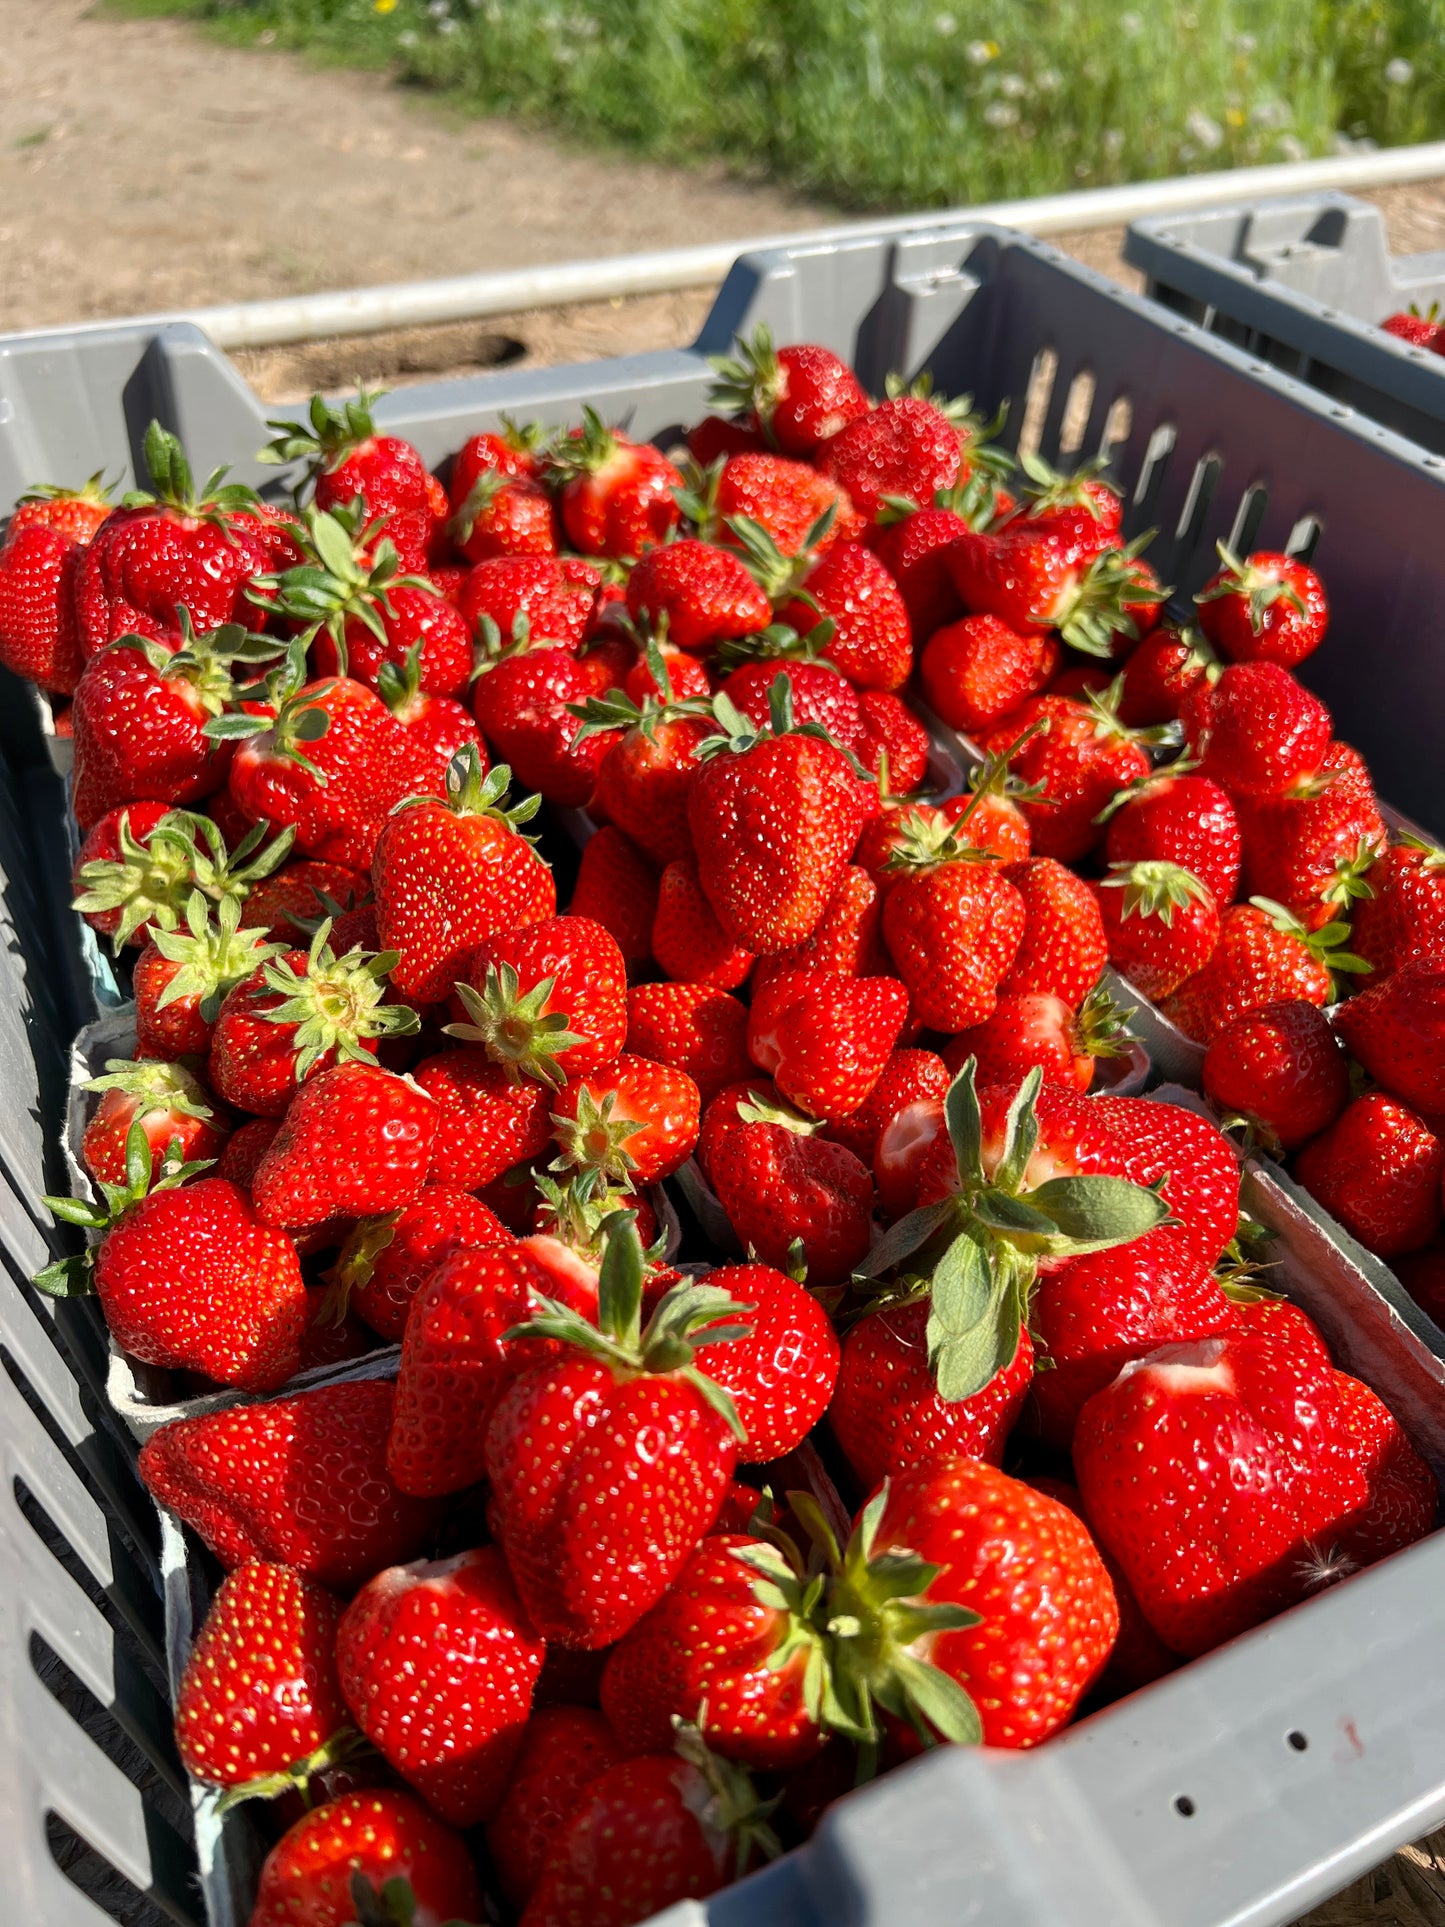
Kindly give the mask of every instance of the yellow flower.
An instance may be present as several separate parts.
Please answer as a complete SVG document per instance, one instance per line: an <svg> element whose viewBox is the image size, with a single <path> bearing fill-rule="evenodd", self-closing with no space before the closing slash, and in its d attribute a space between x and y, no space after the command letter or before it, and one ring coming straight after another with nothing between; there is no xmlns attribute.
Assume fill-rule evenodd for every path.
<svg viewBox="0 0 1445 1927"><path fill-rule="evenodd" d="M1238 108L1228 108L1224 117L1227 125L1238 128L1245 124L1245 116L1242 110Z"/></svg>
<svg viewBox="0 0 1445 1927"><path fill-rule="evenodd" d="M374 0L374 10L379 14L388 14L395 10L398 0Z"/></svg>

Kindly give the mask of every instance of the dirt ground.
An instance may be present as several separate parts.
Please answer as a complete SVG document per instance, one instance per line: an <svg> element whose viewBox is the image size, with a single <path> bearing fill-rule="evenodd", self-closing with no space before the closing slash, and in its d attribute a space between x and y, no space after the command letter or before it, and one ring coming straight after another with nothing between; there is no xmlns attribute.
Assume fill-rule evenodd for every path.
<svg viewBox="0 0 1445 1927"><path fill-rule="evenodd" d="M770 187L731 182L715 171L686 174L568 148L500 121L458 121L381 77L312 69L289 55L221 48L179 23L121 19L91 0L0 0L0 332L142 311L503 268L801 228L838 219L835 211ZM278 402L362 379L392 383L509 362L539 365L684 342L695 333L712 296L703 289L245 354L237 359L263 395ZM1438 1834L1314 1912L1301 1927L1440 1927L1445 1921L1445 1864L1429 1850L1445 1840ZM1445 248L1445 182L1379 190L1395 249ZM1102 271L1129 278L1118 259L1119 229L1062 237L1062 246Z"/></svg>

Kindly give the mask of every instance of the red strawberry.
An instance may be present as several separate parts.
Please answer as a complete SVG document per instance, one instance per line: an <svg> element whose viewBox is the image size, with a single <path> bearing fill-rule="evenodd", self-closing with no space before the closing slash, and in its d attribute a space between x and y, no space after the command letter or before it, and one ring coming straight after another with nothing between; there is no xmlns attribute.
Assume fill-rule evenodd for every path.
<svg viewBox="0 0 1445 1927"><path fill-rule="evenodd" d="M1368 872L1369 891L1354 907L1351 941L1356 952L1372 967L1378 979L1409 963L1432 956L1445 956L1445 852L1408 838L1383 852Z"/></svg>
<svg viewBox="0 0 1445 1927"><path fill-rule="evenodd" d="M361 1219L352 1228L329 1275L333 1291L331 1311L337 1320L347 1309L363 1318L372 1330L393 1343L402 1338L410 1308L420 1288L452 1253L510 1242L510 1234L488 1207L466 1192L436 1184L399 1211Z"/></svg>
<svg viewBox="0 0 1445 1927"><path fill-rule="evenodd" d="M456 595L459 612L476 633L490 621L503 641L511 642L521 637L575 651L587 635L601 578L596 566L581 559L522 556L490 559L473 567Z"/></svg>
<svg viewBox="0 0 1445 1927"><path fill-rule="evenodd" d="M1210 890L1194 874L1176 864L1159 859L1113 865L1110 874L1095 888L1108 942L1110 963L1143 995L1157 1001L1166 997L1208 962L1220 937L1220 913Z"/></svg>
<svg viewBox="0 0 1445 1927"><path fill-rule="evenodd" d="M816 661L789 657L744 663L729 674L720 691L756 728L763 729L770 722L773 685L787 682L795 724L819 724L840 747L856 755L863 743L865 728L859 691L831 665Z"/></svg>
<svg viewBox="0 0 1445 1927"><path fill-rule="evenodd" d="M239 1124L227 1140L213 1170L213 1175L227 1179L248 1193L260 1159L279 1127L279 1118L255 1118Z"/></svg>
<svg viewBox="0 0 1445 1927"><path fill-rule="evenodd" d="M475 564L492 557L512 555L555 556L559 546L556 516L548 493L533 478L515 475L500 466L477 470L466 493L459 497L455 477L451 495L452 513L447 525L448 538L469 563Z"/></svg>
<svg viewBox="0 0 1445 1927"><path fill-rule="evenodd" d="M305 1769L348 1720L336 1674L335 1639L342 1605L313 1579L286 1567L252 1560L229 1574L216 1594L186 1662L177 1695L176 1747L189 1773L213 1785L235 1787L262 1780L287 1784L295 1767Z"/></svg>
<svg viewBox="0 0 1445 1927"><path fill-rule="evenodd" d="M424 800L391 816L378 837L372 867L379 941L398 956L392 972L397 991L425 1003L440 1001L466 973L471 954L489 937L553 916L556 893L548 867L518 828L536 812L536 799L505 807L510 771L502 765L482 776L480 758L468 749L447 776L445 798Z"/></svg>
<svg viewBox="0 0 1445 1927"><path fill-rule="evenodd" d="M697 1085L704 1105L726 1084L747 1078L750 1066L747 1048L748 1008L736 998L706 984L652 983L635 986L628 992L627 1050L631 1055L654 1059L684 1072Z"/></svg>
<svg viewBox="0 0 1445 1927"><path fill-rule="evenodd" d="M945 557L945 549L971 526L954 508L925 505L888 522L889 509L885 505L867 538L876 555L894 578L909 615L915 643L923 645L942 627L955 621L963 612Z"/></svg>
<svg viewBox="0 0 1445 1927"><path fill-rule="evenodd" d="M356 1882L373 1897L394 1881L404 1882L415 1905L414 1927L438 1927L449 1919L474 1920L482 1910L481 1893L465 1843L409 1794L385 1788L344 1793L339 1799L305 1813L270 1852L263 1867L249 1927L349 1927L357 1915Z"/></svg>
<svg viewBox="0 0 1445 1927"><path fill-rule="evenodd" d="M942 1060L933 1051L910 1049L895 1050L889 1054L880 1076L864 1103L846 1116L829 1122L828 1137L845 1146L866 1164L871 1164L881 1134L905 1111L922 1101L941 1101L952 1079Z"/></svg>
<svg viewBox="0 0 1445 1927"><path fill-rule="evenodd" d="M927 780L932 744L927 730L899 696L883 690L863 689L858 698L864 729L857 753L864 768L879 778L880 793L906 794L923 786Z"/></svg>
<svg viewBox="0 0 1445 1927"><path fill-rule="evenodd" d="M792 1277L765 1264L750 1263L719 1268L707 1273L707 1285L748 1306L749 1332L724 1343L710 1344L706 1325L693 1334L703 1372L730 1394L747 1439L739 1454L750 1463L769 1463L797 1450L828 1407L838 1373L839 1345L826 1312L809 1291Z"/></svg>
<svg viewBox="0 0 1445 1927"><path fill-rule="evenodd" d="M88 1080L84 1087L104 1094L85 1127L81 1144L81 1160L96 1182L124 1187L128 1183L127 1152L130 1130L138 1122L149 1147L153 1171L158 1171L173 1142L179 1147L179 1162L216 1159L228 1135L227 1123L200 1081L179 1062L109 1060L104 1076Z"/></svg>
<svg viewBox="0 0 1445 1927"><path fill-rule="evenodd" d="M1119 1633L1101 1681L1101 1690L1131 1692L1172 1672L1183 1663L1152 1631L1117 1561L1100 1546L1099 1555L1108 1574L1119 1610ZM1087 1527L1089 1523L1078 1487L1055 1477L1037 1476L1024 1482L1074 1513Z"/></svg>
<svg viewBox="0 0 1445 1927"><path fill-rule="evenodd" d="M553 1125L562 1165L596 1169L608 1180L643 1187L671 1174L691 1155L699 1136L700 1100L697 1086L683 1072L644 1058L623 1054L610 1065L569 1082L554 1098Z"/></svg>
<svg viewBox="0 0 1445 1927"><path fill-rule="evenodd" d="M1204 883L1221 909L1232 903L1238 890L1241 859L1241 834L1238 814L1228 794L1208 778L1197 774L1176 774L1166 770L1151 776L1121 797L1109 816L1103 855L1108 866L1161 861L1179 865Z"/></svg>
<svg viewBox="0 0 1445 1927"><path fill-rule="evenodd" d="M649 949L662 971L678 982L703 985L720 990L735 989L747 979L755 961L750 953L728 939L703 890L695 863L686 859L669 863L661 878Z"/></svg>
<svg viewBox="0 0 1445 1927"><path fill-rule="evenodd" d="M284 859L285 845L262 853L252 864L237 866L216 827L206 819L155 802L115 808L92 829L82 843L72 877L73 905L100 934L110 936L117 955L127 943L145 946L153 928L175 929L197 887L211 904L245 892L247 879Z"/></svg>
<svg viewBox="0 0 1445 1927"><path fill-rule="evenodd" d="M636 557L665 540L680 516L673 490L682 486L682 476L659 450L649 444L637 444L617 430L609 430L594 409L584 406L584 426L555 444L549 459L549 478L560 485L560 514L569 542L585 554L617 558Z"/></svg>
<svg viewBox="0 0 1445 1927"><path fill-rule="evenodd" d="M956 1073L971 1056L976 1060L978 1082L983 1086L1016 1085L1037 1065L1047 1081L1083 1092L1092 1086L1098 1059L1120 1056L1127 1045L1126 1020L1101 987L1089 993L1077 1011L1063 999L1045 992L1002 993L992 1015L982 1024L957 1034L946 1047L946 1068Z"/></svg>
<svg viewBox="0 0 1445 1927"><path fill-rule="evenodd" d="M837 485L809 465L769 453L741 452L728 457L714 485L709 472L709 499L689 505L688 512L705 534L742 517L761 526L784 556L796 556L806 548L819 552L839 539L852 539L861 529L861 520Z"/></svg>
<svg viewBox="0 0 1445 1927"><path fill-rule="evenodd" d="M1412 1109L1378 1090L1354 1099L1328 1128L1303 1148L1294 1163L1297 1181L1360 1242L1381 1257L1388 1258L1425 1247L1440 1226L1442 1174L1445 1170L1445 1145Z"/></svg>
<svg viewBox="0 0 1445 1927"><path fill-rule="evenodd" d="M715 415L707 415L686 432L685 440L695 463L704 469L733 454L745 452L761 452L767 447L760 433L751 426Z"/></svg>
<svg viewBox="0 0 1445 1927"><path fill-rule="evenodd" d="M651 935L656 912L659 884L658 875L644 854L621 831L605 824L588 840L583 849L570 912L601 924L612 933L630 967L651 959Z"/></svg>
<svg viewBox="0 0 1445 1927"><path fill-rule="evenodd" d="M750 340L736 339L734 358L714 361L718 379L709 394L710 405L741 416L749 426L756 425L772 446L791 456L806 457L850 422L869 413L869 399L849 366L830 350L814 343L774 347L770 329L760 323Z"/></svg>
<svg viewBox="0 0 1445 1927"><path fill-rule="evenodd" d="M1040 1352L1052 1365L1034 1375L1032 1397L1043 1438L1065 1450L1071 1445L1079 1414L1087 1400L1114 1380L1124 1365L1164 1346L1228 1334L1236 1324L1234 1308L1205 1265L1175 1229L1166 1227L1120 1247L1079 1257L1041 1279L1031 1310L1032 1327Z"/></svg>
<svg viewBox="0 0 1445 1927"><path fill-rule="evenodd" d="M359 1216L404 1206L420 1193L426 1183L439 1108L427 1093L409 1080L360 1062L343 1062L318 1073L298 1090L257 1170L252 1189L258 1213L266 1223L305 1227L339 1215Z"/></svg>
<svg viewBox="0 0 1445 1927"><path fill-rule="evenodd" d="M905 497L920 505L931 502L936 491L950 489L959 478L964 460L959 429L944 409L922 395L900 393L835 433L816 453L819 469L845 490L855 510L868 521L875 520L885 497Z"/></svg>
<svg viewBox="0 0 1445 1927"><path fill-rule="evenodd" d="M395 719L402 725L412 745L435 760L443 769L459 751L473 745L479 753L485 774L486 756L480 729L468 707L458 700L426 691L421 686L421 650L414 646L400 667L390 661L382 663L377 675L377 689Z"/></svg>
<svg viewBox="0 0 1445 1927"><path fill-rule="evenodd" d="M476 480L485 473L495 470L512 479L537 479L541 472L541 450L543 431L537 423L520 424L505 418L502 432L487 431L470 436L454 456L448 496L454 509L464 503Z"/></svg>
<svg viewBox="0 0 1445 1927"><path fill-rule="evenodd" d="M1359 971L1360 961L1339 947L1348 935L1347 925L1336 923L1310 933L1280 905L1261 900L1231 907L1222 915L1219 940L1208 962L1169 997L1163 1011L1185 1034L1206 1045L1236 1016L1265 1005L1298 998L1322 1006L1335 1000L1332 970Z"/></svg>
<svg viewBox="0 0 1445 1927"><path fill-rule="evenodd" d="M1333 1124L1349 1100L1349 1078L1346 1060L1338 1038L1320 1009L1311 1002L1292 1000L1262 1006L1240 1015L1215 1034L1205 1054L1202 1073L1204 1091L1225 1114L1245 1119L1265 1144L1292 1151Z"/></svg>
<svg viewBox="0 0 1445 1927"><path fill-rule="evenodd" d="M1436 351L1445 340L1445 335L1436 318L1437 312L1433 303L1431 309L1422 312L1413 303L1409 309L1392 314L1379 324L1382 330L1414 346Z"/></svg>
<svg viewBox="0 0 1445 1927"><path fill-rule="evenodd" d="M648 697L660 702L672 698L679 702L696 698L709 699L712 692L712 680L703 661L667 644L657 643L654 651L651 647L635 661L623 679L623 691L640 709ZM678 545L674 544L648 554L665 554ZM656 672L657 662L666 673L662 681Z"/></svg>
<svg viewBox="0 0 1445 1927"><path fill-rule="evenodd" d="M103 472L97 471L79 489L53 484L40 484L29 487L19 496L9 518L5 540L12 540L25 529L39 526L58 531L81 546L88 543L113 511L111 499L112 486L104 483Z"/></svg>
<svg viewBox="0 0 1445 1927"><path fill-rule="evenodd" d="M1042 527L1068 534L1083 547L1107 548L1120 538L1124 502L1119 492L1102 476L1103 460L1090 460L1071 473L1055 469L1036 454L1025 454L1020 462L1028 479L1022 486L1027 501L1017 518L1037 528Z"/></svg>
<svg viewBox="0 0 1445 1927"><path fill-rule="evenodd" d="M1276 552L1256 551L1242 561L1221 543L1218 550L1224 566L1194 598L1199 607L1199 624L1208 640L1232 662L1267 661L1289 670L1315 651L1323 641L1328 619L1328 606L1322 582L1312 569L1300 559Z"/></svg>
<svg viewBox="0 0 1445 1927"><path fill-rule="evenodd" d="M613 738L597 770L595 808L655 862L665 865L692 855L686 802L694 774L699 765L698 748L714 732L709 720L646 706L635 711L635 721ZM606 714L620 718L627 713L618 704L596 706Z"/></svg>
<svg viewBox="0 0 1445 1927"><path fill-rule="evenodd" d="M1237 1231L1239 1211L1239 1169L1234 1149L1210 1120L1180 1106L1151 1099L1102 1093L1092 1100L1095 1110L1122 1148L1118 1169L1137 1186L1157 1187L1178 1227L1172 1233L1191 1248L1205 1267L1213 1267Z"/></svg>
<svg viewBox="0 0 1445 1927"><path fill-rule="evenodd" d="M626 964L615 941L604 926L576 916L550 917L484 939L472 955L468 982L455 987L470 1021L448 1027L451 1035L482 1046L512 1077L528 1077L555 1087L611 1063L622 1050L628 1029Z"/></svg>
<svg viewBox="0 0 1445 1927"><path fill-rule="evenodd" d="M721 641L751 634L766 628L771 619L769 600L735 552L697 539L683 539L648 550L630 574L627 585L627 609L637 623L665 629L666 638L678 649L703 651Z"/></svg>
<svg viewBox="0 0 1445 1927"><path fill-rule="evenodd" d="M1283 904L1311 928L1328 922L1371 888L1366 875L1389 841L1366 766L1356 752L1344 743L1330 743L1317 774L1281 798L1242 802L1245 887L1251 895L1268 897Z"/></svg>
<svg viewBox="0 0 1445 1927"><path fill-rule="evenodd" d="M393 1767L442 1818L461 1828L489 1819L501 1802L521 1743L544 1650L521 1606L500 1551L489 1545L441 1560L393 1567L371 1578L346 1609L337 1634L337 1662L342 1691L359 1727ZM427 1708L424 1722L415 1718L418 1700Z"/></svg>
<svg viewBox="0 0 1445 1927"><path fill-rule="evenodd" d="M592 795L601 763L621 733L617 728L580 729L578 719L594 690L588 671L577 657L561 647L533 647L491 663L477 682L474 699L476 717L495 755L510 766L522 786L536 790L560 807L574 808L584 806Z"/></svg>
<svg viewBox="0 0 1445 1927"><path fill-rule="evenodd" d="M979 856L946 822L930 826L920 818L902 828L899 848L889 865L898 872L883 902L883 935L889 952L909 993L916 1016L927 1026L950 1033L985 1020L994 1006L998 987L1015 959L1026 921L1026 903L995 862Z"/></svg>
<svg viewBox="0 0 1445 1927"><path fill-rule="evenodd" d="M186 906L186 931L152 930L148 944L137 960L133 976L137 1053L147 1056L173 1058L185 1055L205 1055L209 1050L215 1021L226 994L281 952L280 947L266 942L262 928L241 928L242 908L237 897L224 898L212 922L205 897L196 891Z"/></svg>
<svg viewBox="0 0 1445 1927"><path fill-rule="evenodd" d="M1098 698L1088 705L1049 695L1032 699L985 736L982 746L991 753L1007 754L1008 767L1027 784L1040 786L1037 795L1022 797L1020 805L1029 821L1035 853L1074 864L1089 854L1100 840L1099 814L1117 792L1151 773L1139 734L1122 725L1108 702ZM1044 727L1021 742L1020 738L1037 724Z"/></svg>
<svg viewBox="0 0 1445 1927"><path fill-rule="evenodd" d="M1154 727L1178 719L1190 698L1218 672L1219 665L1197 631L1165 627L1145 637L1124 663L1121 673L1120 718L1132 727Z"/></svg>
<svg viewBox="0 0 1445 1927"><path fill-rule="evenodd" d="M882 905L879 885L860 867L851 864L844 869L839 882L811 935L801 944L758 961L753 978L754 996L778 974L795 969L826 971L860 977L887 975L890 963L882 940Z"/></svg>
<svg viewBox="0 0 1445 1927"><path fill-rule="evenodd" d="M799 592L781 608L781 620L810 641L817 630L820 652L859 688L895 691L907 680L913 661L911 626L906 605L890 573L871 551L856 541L838 541L805 575ZM823 639L823 624L831 624Z"/></svg>
<svg viewBox="0 0 1445 1927"><path fill-rule="evenodd" d="M38 523L16 528L14 522L0 550L0 663L17 675L53 691L68 694L74 690L84 666L74 605L74 587L84 552L81 544L61 530Z"/></svg>
<svg viewBox="0 0 1445 1927"><path fill-rule="evenodd" d="M771 1075L778 1090L807 1115L831 1121L850 1115L866 1100L879 1076L908 1014L908 995L894 977L859 977L804 969L780 973L754 996L747 1044L753 1061Z"/></svg>
<svg viewBox="0 0 1445 1927"><path fill-rule="evenodd" d="M628 1753L601 1712L585 1706L555 1705L534 1710L525 1730L506 1795L487 1827L487 1841L493 1866L504 1894L514 1907L522 1908L538 1881L555 1840L592 1784L608 1769L621 1763Z"/></svg>
<svg viewBox="0 0 1445 1927"><path fill-rule="evenodd" d="M513 1080L479 1048L453 1048L422 1060L415 1068L411 1080L435 1102L438 1112L426 1182L475 1191L503 1176L513 1166L541 1155L551 1145L550 1094L541 1083Z"/></svg>
<svg viewBox="0 0 1445 1927"><path fill-rule="evenodd" d="M999 985L1001 994L1041 993L1056 996L1077 1008L1097 983L1108 959L1108 940L1097 899L1087 884L1053 858L1041 856L1007 867L1006 878L1023 899L1026 913L1022 936L1012 962ZM974 817L966 819L965 831L972 830Z"/></svg>
<svg viewBox="0 0 1445 1927"><path fill-rule="evenodd" d="M1433 1529L1440 1493L1433 1474L1387 1406L1367 1385L1337 1370L1334 1381L1344 1409L1345 1421L1355 1439L1370 1492L1364 1507L1338 1524L1333 1549L1335 1565L1366 1565L1424 1537Z"/></svg>
<svg viewBox="0 0 1445 1927"><path fill-rule="evenodd" d="M1033 630L1018 633L994 615L981 614L963 617L933 631L919 659L923 693L931 707L948 726L970 733L986 730L1003 720L1048 684L1060 662L1059 644L1050 633Z"/></svg>
<svg viewBox="0 0 1445 1927"><path fill-rule="evenodd" d="M1112 546L1110 533L1099 529L1085 511L1082 525L1069 515L1058 519L1016 517L994 532L967 531L945 552L956 590L967 612L995 616L1017 633L1055 629L1064 642L1098 657L1113 654L1116 636L1138 633L1127 606L1138 596L1135 553Z"/></svg>
<svg viewBox="0 0 1445 1927"><path fill-rule="evenodd" d="M317 507L325 512L349 506L359 495L369 518L379 519L408 569L425 566L434 518L431 478L419 453L407 440L376 433L373 409L381 394L360 390L357 399L333 410L319 395L312 398L306 423L277 421L267 424L279 432L260 459L278 464L306 461Z"/></svg>
<svg viewBox="0 0 1445 1927"><path fill-rule="evenodd" d="M1074 1460L1084 1501L1102 1543L1118 1560L1154 1630L1170 1647L1190 1657L1206 1651L1302 1597L1310 1583L1311 1541L1328 1543L1335 1525L1365 1501L1366 1485L1327 1354L1312 1329L1290 1306L1256 1305L1231 1334L1163 1349L1132 1363L1084 1406L1075 1435Z"/></svg>
<svg viewBox="0 0 1445 1927"><path fill-rule="evenodd" d="M1320 771L1332 734L1330 714L1323 703L1274 662L1263 661L1231 664L1213 685L1200 686L1183 716L1189 752L1202 762L1203 772L1235 795L1263 799L1280 796Z"/></svg>
<svg viewBox="0 0 1445 1927"><path fill-rule="evenodd" d="M1027 786L1019 786L1009 775L1006 763L990 760L971 773L968 793L946 800L940 807L944 818L958 826L969 846L994 853L1006 865L1022 864L1030 857L1032 844L1031 831L1018 799L1026 798Z"/></svg>
<svg viewBox="0 0 1445 1927"><path fill-rule="evenodd" d="M348 911L369 897L367 880L347 866L303 857L286 863L247 892L246 917L275 941L295 944L299 931L311 935L324 915Z"/></svg>
<svg viewBox="0 0 1445 1927"><path fill-rule="evenodd" d="M740 1243L767 1264L780 1268L789 1263L794 1244L799 1244L810 1284L818 1290L841 1283L862 1257L870 1243L873 1184L868 1169L849 1149L814 1135L802 1120L774 1121L781 1114L748 1105L757 1114L716 1130L707 1149L704 1168ZM728 1091L713 1102L726 1108Z"/></svg>
<svg viewBox="0 0 1445 1927"><path fill-rule="evenodd" d="M386 1476L384 1454L395 1392L390 1382L371 1379L318 1387L288 1399L244 1405L170 1423L157 1430L141 1449L140 1473L155 1497L192 1526L227 1569L254 1557L289 1565L340 1591L349 1591L383 1567L418 1554L440 1513L434 1504L402 1496Z"/></svg>

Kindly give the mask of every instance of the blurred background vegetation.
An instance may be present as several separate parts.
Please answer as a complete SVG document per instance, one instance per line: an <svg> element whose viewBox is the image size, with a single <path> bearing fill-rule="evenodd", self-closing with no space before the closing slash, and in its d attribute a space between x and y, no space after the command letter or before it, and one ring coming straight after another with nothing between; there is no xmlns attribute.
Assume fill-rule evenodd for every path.
<svg viewBox="0 0 1445 1927"><path fill-rule="evenodd" d="M602 142L660 160L721 162L741 175L770 178L848 208L909 208L993 199L1322 154L1351 143L1396 144L1445 136L1445 0L1187 0L1185 5L1109 0L114 0L128 11L198 16L230 40L309 50L327 61L393 68L402 80L440 90L453 104L479 113L512 115L573 140Z"/></svg>

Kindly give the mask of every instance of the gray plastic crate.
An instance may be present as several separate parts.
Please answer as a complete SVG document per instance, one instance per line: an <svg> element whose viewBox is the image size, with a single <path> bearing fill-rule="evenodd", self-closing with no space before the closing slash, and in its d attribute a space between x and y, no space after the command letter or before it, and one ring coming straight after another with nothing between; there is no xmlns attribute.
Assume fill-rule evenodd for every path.
<svg viewBox="0 0 1445 1927"><path fill-rule="evenodd" d="M1010 429L1053 458L1104 449L1129 497L1130 527L1158 526L1160 568L1189 591L1211 571L1215 538L1319 548L1335 599L1334 635L1309 672L1398 803L1426 822L1445 823L1445 784L1434 749L1445 707L1427 615L1443 602L1445 470L1435 458L1029 240L965 223L953 230L790 246L737 264L694 348L581 366L409 388L386 399L380 419L436 461L503 412L569 421L585 401L665 442L702 409L710 376L704 357L763 319L779 338L820 338L851 358L869 385L930 367L941 389L1016 404ZM942 1750L839 1805L807 1848L735 1890L664 1916L672 1927L824 1927L986 1921L1017 1927L1238 1927L1283 1922L1445 1816L1445 1682L1438 1664L1438 1601L1445 1582L1445 1535L1438 1536L1092 1718L1031 1755ZM40 1306L16 1281L44 1256L36 1202L58 1129L63 1029L39 1023L15 1072L53 1096L0 1121L0 1168L13 1177L14 1223L0 1215L13 1270L0 1297L0 1336L34 1392L0 1380L0 1433L39 1485L77 1564L134 1606L150 1634L145 1697L103 1619L74 1605L47 1618L53 1644L151 1764L140 1789L107 1763L75 1768L78 1744L34 1682L27 1640L40 1608L28 1528L7 1520L0 1629L1 1783L15 1815L12 1886L48 1926L105 1917L54 1876L41 1817L53 1807L170 1920L195 1917L197 1889L187 1886L187 1822L155 1697L167 1671L157 1603L169 1577L172 1635L182 1636L190 1602L183 1571L163 1558L102 1409L105 1350L81 1308ZM266 409L195 328L42 334L0 341L0 510L32 479L126 470L152 414L182 433L198 469L229 461L244 480L271 477L252 463ZM1429 1450L1440 1410L1408 1393L1416 1351L1372 1316L1371 1376ZM55 872L41 863L10 871L11 947L0 949L0 974L55 911ZM1336 1301L1315 1225L1285 1226L1298 1277L1353 1337L1347 1294ZM53 775L24 764L37 800L21 805L31 834L60 834ZM69 1490L70 1460L88 1452L108 1473L82 1505ZM43 1406L70 1457L24 1455ZM1360 648L1391 656L1393 678L1349 683ZM216 1927L226 1918L202 1826L200 1862ZM121 1564L114 1550L132 1517L142 1553ZM74 982L57 959L32 994ZM25 1157L11 1172L6 1129Z"/></svg>
<svg viewBox="0 0 1445 1927"><path fill-rule="evenodd" d="M1445 451L1445 358L1381 332L1380 324L1392 313L1445 302L1445 251L1392 257L1380 208L1335 191L1138 219L1127 231L1123 256L1146 275L1153 298L1429 449Z"/></svg>

